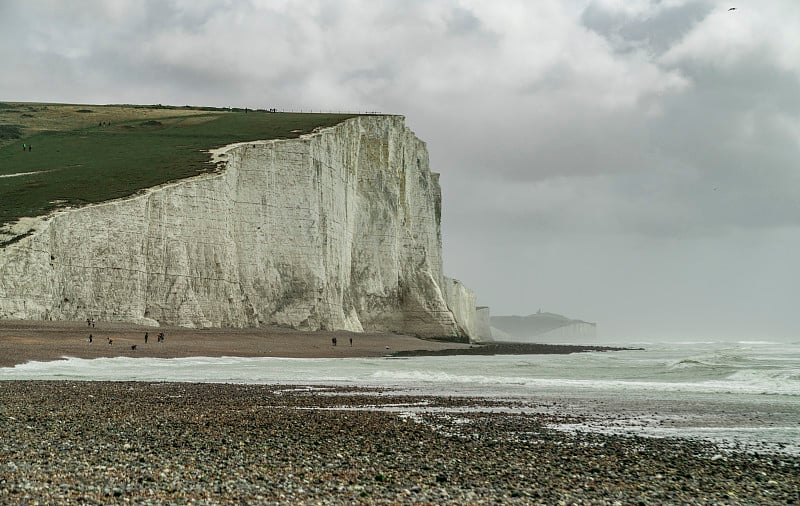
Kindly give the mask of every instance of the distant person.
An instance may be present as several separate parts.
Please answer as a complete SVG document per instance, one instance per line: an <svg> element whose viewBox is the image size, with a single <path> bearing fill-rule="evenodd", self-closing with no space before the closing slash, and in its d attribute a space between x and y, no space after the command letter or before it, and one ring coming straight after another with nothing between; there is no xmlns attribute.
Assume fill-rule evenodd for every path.
<svg viewBox="0 0 800 506"><path fill-rule="evenodd" d="M113 345L113 340L110 338L108 338L108 345Z"/></svg>
<svg viewBox="0 0 800 506"><path fill-rule="evenodd" d="M146 345L148 342L148 334L146 331L144 338L144 341Z"/></svg>
<svg viewBox="0 0 800 506"><path fill-rule="evenodd" d="M91 327L91 321L88 317L87 320L87 327Z"/></svg>
<svg viewBox="0 0 800 506"><path fill-rule="evenodd" d="M93 337L91 333L88 338L88 342L91 344L93 341Z"/></svg>
<svg viewBox="0 0 800 506"><path fill-rule="evenodd" d="M32 146L30 143L28 146L28 151L31 152L32 150Z"/></svg>
<svg viewBox="0 0 800 506"><path fill-rule="evenodd" d="M353 339L351 336L349 339L349 343L352 348L353 345Z"/></svg>
<svg viewBox="0 0 800 506"><path fill-rule="evenodd" d="M25 151L26 151L27 147L27 145L28 144L24 143L23 144L22 150Z"/></svg>

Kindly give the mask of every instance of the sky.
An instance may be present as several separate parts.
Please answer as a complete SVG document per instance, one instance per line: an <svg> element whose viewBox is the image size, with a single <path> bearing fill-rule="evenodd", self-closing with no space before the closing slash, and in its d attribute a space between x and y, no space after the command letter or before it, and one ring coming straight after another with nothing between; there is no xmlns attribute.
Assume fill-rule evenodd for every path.
<svg viewBox="0 0 800 506"><path fill-rule="evenodd" d="M407 124L428 146L432 170L441 174L443 252L445 273L464 282L495 315L527 315L541 309L597 323L599 336L610 338L717 339L800 339L800 261L800 3L795 0L327 0L3 0L0 4L0 100L100 104L121 103L228 106L290 110L371 111L405 115Z"/></svg>

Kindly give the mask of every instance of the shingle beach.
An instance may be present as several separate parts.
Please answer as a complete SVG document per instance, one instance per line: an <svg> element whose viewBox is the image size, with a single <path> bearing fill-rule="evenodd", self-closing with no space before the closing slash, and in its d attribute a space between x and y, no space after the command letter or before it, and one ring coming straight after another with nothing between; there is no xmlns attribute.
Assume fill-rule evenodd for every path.
<svg viewBox="0 0 800 506"><path fill-rule="evenodd" d="M548 428L548 424L567 422L554 405L549 414L525 414L514 410L513 402L442 397L411 397L373 390L250 385L165 383L0 381L0 504L356 504L796 504L800 498L800 457L722 451L704 442L561 432Z"/></svg>
<svg viewBox="0 0 800 506"><path fill-rule="evenodd" d="M588 421L551 398L533 406L515 400L425 396L376 389L199 383L139 382L0 381L0 504L624 504L797 504L800 500L800 456L719 448L709 443L683 439L661 439L556 430L556 426ZM307 333L276 329L156 329L111 323L2 321L0 325L0 367L12 367L32 360L47 361L61 358L237 356L310 357L378 357L389 354L568 353L580 348L538 346L474 347L385 334ZM160 344L155 337L163 330L167 338Z"/></svg>

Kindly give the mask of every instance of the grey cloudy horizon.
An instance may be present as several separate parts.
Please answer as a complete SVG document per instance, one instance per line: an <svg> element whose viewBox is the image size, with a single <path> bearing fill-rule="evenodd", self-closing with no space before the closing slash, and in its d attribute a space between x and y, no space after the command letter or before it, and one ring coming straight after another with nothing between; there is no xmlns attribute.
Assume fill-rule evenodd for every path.
<svg viewBox="0 0 800 506"><path fill-rule="evenodd" d="M599 334L608 338L800 339L800 322L797 318L800 238L800 171L800 3L790 0L723 2L708 0L396 0L102 1L0 1L0 57L4 63L0 100L99 104L128 103L346 111L377 111L404 115L409 126L429 147L432 170L440 173L443 195L443 249L446 274L464 281L495 314L530 314L540 309L598 323Z"/></svg>

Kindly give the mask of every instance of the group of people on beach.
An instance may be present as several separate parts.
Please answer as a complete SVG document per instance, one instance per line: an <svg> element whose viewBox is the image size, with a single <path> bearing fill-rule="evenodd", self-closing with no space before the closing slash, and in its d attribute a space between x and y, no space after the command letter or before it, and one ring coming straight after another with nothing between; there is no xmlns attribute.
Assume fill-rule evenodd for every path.
<svg viewBox="0 0 800 506"><path fill-rule="evenodd" d="M336 337L332 337L331 342L332 340L332 346L337 346L338 342ZM349 339L349 343L352 348L353 345L353 341L352 337L350 338Z"/></svg>
<svg viewBox="0 0 800 506"><path fill-rule="evenodd" d="M88 339L89 344L93 343L93 334L89 334ZM108 345L113 345L113 339L109 338L107 338L107 341Z"/></svg>
<svg viewBox="0 0 800 506"><path fill-rule="evenodd" d="M165 341L165 335L163 332L159 332L157 336L157 343L161 343ZM147 331L144 336L144 343L147 344L149 339L149 334Z"/></svg>
<svg viewBox="0 0 800 506"><path fill-rule="evenodd" d="M32 145L27 143L23 143L22 148L23 152L28 151L32 151Z"/></svg>
<svg viewBox="0 0 800 506"><path fill-rule="evenodd" d="M161 343L165 342L165 336L164 332L159 332L157 336L157 342ZM87 318L87 326L94 328L95 324L94 318ZM149 333L145 331L144 339L144 343L147 344L149 339ZM94 341L93 334L90 333L88 337L88 341L90 344ZM113 345L113 339L107 338L108 345ZM137 345L132 345L131 347L132 351L137 349Z"/></svg>

